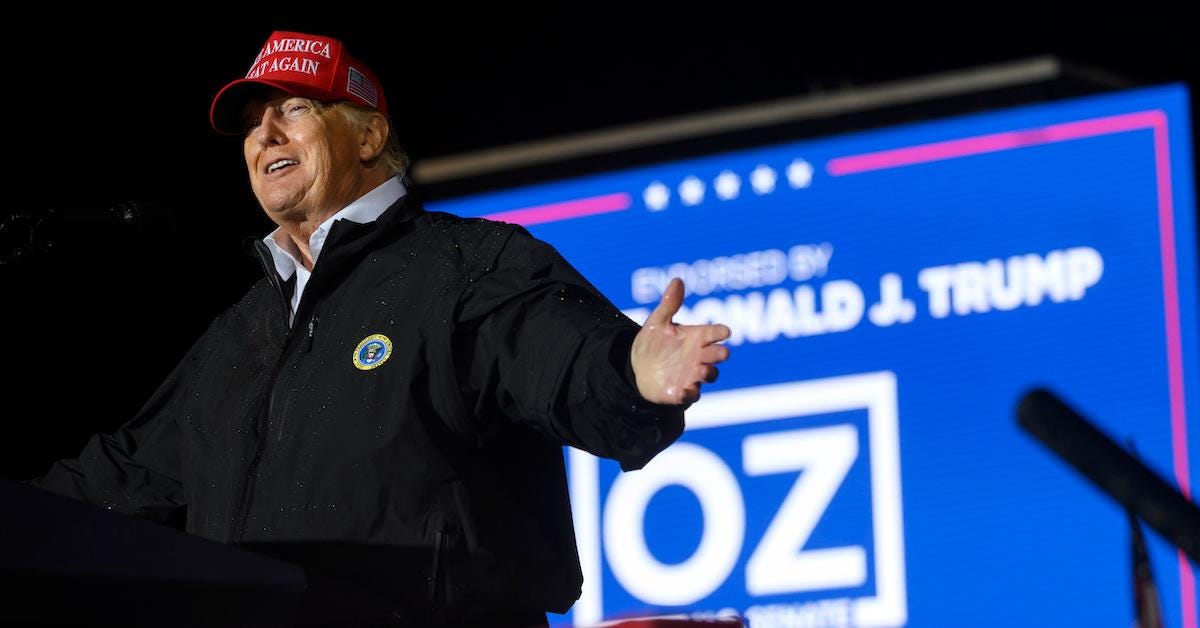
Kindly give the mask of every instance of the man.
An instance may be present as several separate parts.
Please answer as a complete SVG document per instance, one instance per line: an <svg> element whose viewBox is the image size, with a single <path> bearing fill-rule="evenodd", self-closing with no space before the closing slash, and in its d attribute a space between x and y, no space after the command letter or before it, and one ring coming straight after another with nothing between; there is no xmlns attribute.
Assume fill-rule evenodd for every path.
<svg viewBox="0 0 1200 628"><path fill-rule="evenodd" d="M241 133L251 188L277 229L253 245L267 275L215 321L135 418L111 435L95 435L76 460L58 461L35 485L159 522L186 508L186 531L223 542L244 544L301 563L314 575L353 582L382 600L387 612L412 623L544 623L546 611L565 612L578 596L581 584L560 447L565 443L619 461L625 471L640 468L682 433L684 408L698 398L701 383L714 381L729 330L722 325L678 326L669 320L682 302L683 284L675 279L643 328L633 324L553 250L518 226L425 211L410 197L402 174L407 163L391 129L384 92L375 75L332 38L279 31L270 37L246 76L223 88L212 103L211 122L220 133Z"/></svg>

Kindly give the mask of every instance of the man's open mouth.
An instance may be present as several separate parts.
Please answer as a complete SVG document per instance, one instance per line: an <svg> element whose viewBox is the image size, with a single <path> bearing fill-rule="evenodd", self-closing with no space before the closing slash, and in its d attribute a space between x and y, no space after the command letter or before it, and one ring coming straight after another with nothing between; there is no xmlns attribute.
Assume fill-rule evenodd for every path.
<svg viewBox="0 0 1200 628"><path fill-rule="evenodd" d="M266 171L267 174L272 174L292 166L300 164L298 161L290 159L280 159L269 164Z"/></svg>

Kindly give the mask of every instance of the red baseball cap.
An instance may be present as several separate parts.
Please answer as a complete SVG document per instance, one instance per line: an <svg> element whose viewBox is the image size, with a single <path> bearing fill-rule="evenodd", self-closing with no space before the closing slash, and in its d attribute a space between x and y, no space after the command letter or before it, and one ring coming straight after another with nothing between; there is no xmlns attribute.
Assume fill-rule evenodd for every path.
<svg viewBox="0 0 1200 628"><path fill-rule="evenodd" d="M359 61L347 53L341 41L329 37L277 30L268 39L244 78L235 80L223 87L213 100L210 110L210 120L214 129L222 134L236 135L244 132L240 120L244 104L264 85L274 87L293 95L324 101L348 101L376 109L387 115L388 111L382 87L373 72Z"/></svg>

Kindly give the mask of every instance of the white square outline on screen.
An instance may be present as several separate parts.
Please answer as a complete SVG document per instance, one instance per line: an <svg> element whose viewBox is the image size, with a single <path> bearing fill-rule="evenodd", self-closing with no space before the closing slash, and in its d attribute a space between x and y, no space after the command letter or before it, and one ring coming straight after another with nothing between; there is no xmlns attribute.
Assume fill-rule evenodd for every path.
<svg viewBox="0 0 1200 628"><path fill-rule="evenodd" d="M707 393L686 412L686 431L765 421L862 409L867 411L869 459L871 467L871 497L875 568L875 596L853 599L853 624L859 626L899 626L907 622L907 605L898 424L897 382L891 370L859 374L760 386ZM599 460L584 451L568 448L570 472L569 486L581 566L584 577L582 595L574 606L574 622L579 625L600 622L603 618L599 477Z"/></svg>

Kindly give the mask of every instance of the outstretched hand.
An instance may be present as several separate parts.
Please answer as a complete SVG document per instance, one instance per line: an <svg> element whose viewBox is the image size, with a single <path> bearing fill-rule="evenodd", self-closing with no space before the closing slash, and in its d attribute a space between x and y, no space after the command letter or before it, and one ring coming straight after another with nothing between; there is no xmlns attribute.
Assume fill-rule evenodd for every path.
<svg viewBox="0 0 1200 628"><path fill-rule="evenodd" d="M677 325L671 320L683 303L684 285L681 279L675 278L670 281L659 303L632 342L631 361L640 394L648 401L665 404L691 404L699 398L701 384L716 381L718 374L716 364L729 358L729 348L717 343L730 337L730 329L723 324Z"/></svg>

